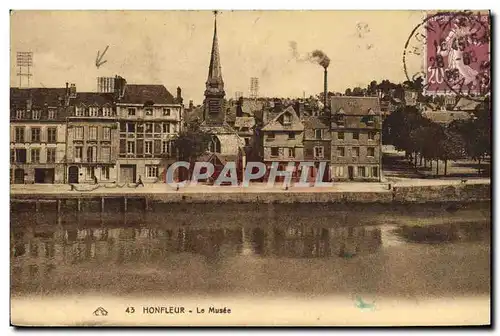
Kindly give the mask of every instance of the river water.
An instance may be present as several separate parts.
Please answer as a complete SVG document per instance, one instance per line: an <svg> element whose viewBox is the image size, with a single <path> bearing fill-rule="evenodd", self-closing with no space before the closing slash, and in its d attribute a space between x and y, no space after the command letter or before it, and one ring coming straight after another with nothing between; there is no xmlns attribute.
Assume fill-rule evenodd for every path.
<svg viewBox="0 0 500 336"><path fill-rule="evenodd" d="M408 311L425 302L434 302L430 309L436 309L443 300L463 300L465 306L456 307L450 322L488 323L490 298L490 205L486 203L455 205L344 205L298 204L166 205L162 211L153 213L135 212L126 214L90 212L86 213L11 212L11 286L13 318L19 315L19 321L31 321L26 309L38 303L41 309L46 309L51 301L66 298L110 300L135 297L135 304L162 298L175 298L177 304L220 298L221 305L231 301L233 306L261 299L268 300L270 305L286 298L319 309L321 300L335 297L340 304L354 308L359 300L375 301L379 308L389 301L394 311L396 302L406 302ZM469 312L459 310L468 308L481 313L477 320L467 320ZM324 323L343 323L334 319L323 318ZM259 314L255 319L256 323L266 319ZM151 324L176 323L160 320ZM127 323L118 319L115 323Z"/></svg>

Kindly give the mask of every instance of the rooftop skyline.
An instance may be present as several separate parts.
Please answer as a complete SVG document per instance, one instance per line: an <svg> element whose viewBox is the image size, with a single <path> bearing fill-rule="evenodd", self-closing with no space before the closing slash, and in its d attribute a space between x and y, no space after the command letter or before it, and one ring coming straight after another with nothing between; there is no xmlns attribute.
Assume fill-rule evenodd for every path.
<svg viewBox="0 0 500 336"><path fill-rule="evenodd" d="M144 84L163 84L173 93L178 85L182 88L185 103L192 99L197 105L202 102L208 73L213 35L213 13L209 11L14 11L11 16L11 68L10 83L14 88L19 85L15 60L17 51L34 51L31 87L63 87L66 82L75 83L78 91L97 91L96 77L122 75L129 83ZM372 80L388 79L397 82L405 80L402 59L404 45L413 28L421 21L423 13L419 11L220 11L217 18L217 31L221 65L227 98L233 98L238 90L248 97L251 77L259 77L260 96L300 97L318 94L323 91L323 69L318 63L302 61L304 55L318 49L323 51L330 59L328 74L329 91L343 92L347 87L365 86ZM108 44L109 48L103 58L108 62L97 68L95 62L97 51L103 52Z"/></svg>

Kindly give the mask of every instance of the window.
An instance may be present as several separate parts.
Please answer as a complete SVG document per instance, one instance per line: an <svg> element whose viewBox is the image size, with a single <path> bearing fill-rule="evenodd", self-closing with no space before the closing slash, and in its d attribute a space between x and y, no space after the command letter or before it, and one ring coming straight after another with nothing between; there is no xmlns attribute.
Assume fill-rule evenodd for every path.
<svg viewBox="0 0 500 336"><path fill-rule="evenodd" d="M97 162L97 147L95 146L91 146L87 148L87 162Z"/></svg>
<svg viewBox="0 0 500 336"><path fill-rule="evenodd" d="M39 163L40 161L40 149L31 149L31 162L34 163Z"/></svg>
<svg viewBox="0 0 500 336"><path fill-rule="evenodd" d="M17 110L16 113L16 119L23 119L25 114L25 111L23 110Z"/></svg>
<svg viewBox="0 0 500 336"><path fill-rule="evenodd" d="M106 166L102 166L101 169L101 180L109 180L110 176L110 168Z"/></svg>
<svg viewBox="0 0 500 336"><path fill-rule="evenodd" d="M84 112L84 108L82 107L76 107L75 114L77 116L83 116Z"/></svg>
<svg viewBox="0 0 500 336"><path fill-rule="evenodd" d="M109 107L103 107L102 110L102 114L104 117L108 117L112 116L112 109ZM107 168L107 167L103 167L103 168ZM109 168L108 168L108 172L109 172Z"/></svg>
<svg viewBox="0 0 500 336"><path fill-rule="evenodd" d="M160 123L154 123L154 131L157 135L158 134L162 132L162 124Z"/></svg>
<svg viewBox="0 0 500 336"><path fill-rule="evenodd" d="M271 147L271 156L278 156L279 154L279 148L277 147Z"/></svg>
<svg viewBox="0 0 500 336"><path fill-rule="evenodd" d="M145 141L145 154L152 154L153 142L151 141Z"/></svg>
<svg viewBox="0 0 500 336"><path fill-rule="evenodd" d="M171 153L170 152L170 141L163 141L162 144L162 153L167 154Z"/></svg>
<svg viewBox="0 0 500 336"><path fill-rule="evenodd" d="M111 140L111 128L109 127L104 127L102 128L103 132L103 136L102 140L109 141Z"/></svg>
<svg viewBox="0 0 500 336"><path fill-rule="evenodd" d="M26 149L16 149L15 151L16 163L26 163L27 161L27 153Z"/></svg>
<svg viewBox="0 0 500 336"><path fill-rule="evenodd" d="M163 115L166 116L170 116L171 112L172 111L168 108L164 108L163 111Z"/></svg>
<svg viewBox="0 0 500 336"><path fill-rule="evenodd" d="M135 123L127 123L127 132L131 133L135 132Z"/></svg>
<svg viewBox="0 0 500 336"><path fill-rule="evenodd" d="M102 147L101 150L101 158L103 162L110 162L111 160L111 148L109 147Z"/></svg>
<svg viewBox="0 0 500 336"><path fill-rule="evenodd" d="M368 147L367 150L367 156L372 157L376 156L375 155L375 148L373 147Z"/></svg>
<svg viewBox="0 0 500 336"><path fill-rule="evenodd" d="M374 177L378 177L378 167L372 167L372 176Z"/></svg>
<svg viewBox="0 0 500 336"><path fill-rule="evenodd" d="M52 109L48 111L48 119L55 119L55 117L56 111Z"/></svg>
<svg viewBox="0 0 500 336"><path fill-rule="evenodd" d="M358 166L358 176L365 177L366 175L366 171L364 166Z"/></svg>
<svg viewBox="0 0 500 336"><path fill-rule="evenodd" d="M324 156L324 147L322 146L318 146L314 147L314 157L319 158L323 158Z"/></svg>
<svg viewBox="0 0 500 336"><path fill-rule="evenodd" d="M49 127L47 130L47 139L48 143L56 143L57 139L57 129L54 127Z"/></svg>
<svg viewBox="0 0 500 336"><path fill-rule="evenodd" d="M295 148L288 148L288 157L292 158L295 157Z"/></svg>
<svg viewBox="0 0 500 336"><path fill-rule="evenodd" d="M97 127L95 126L90 126L89 129L89 140L97 140Z"/></svg>
<svg viewBox="0 0 500 336"><path fill-rule="evenodd" d="M20 143L24 143L25 141L24 137L25 133L25 131L24 127L15 127L15 141Z"/></svg>
<svg viewBox="0 0 500 336"><path fill-rule="evenodd" d="M287 113L283 115L283 124L286 125L290 125L292 120L291 115L288 113Z"/></svg>
<svg viewBox="0 0 500 336"><path fill-rule="evenodd" d="M360 151L359 147L353 147L353 155L351 156L355 157L359 157L359 151Z"/></svg>
<svg viewBox="0 0 500 336"><path fill-rule="evenodd" d="M136 109L134 108L128 108L128 116L135 116L136 114Z"/></svg>
<svg viewBox="0 0 500 336"><path fill-rule="evenodd" d="M371 131L369 131L368 134L368 140L374 140L375 138L375 132Z"/></svg>
<svg viewBox="0 0 500 336"><path fill-rule="evenodd" d="M10 149L10 161L11 163L15 162L15 149Z"/></svg>
<svg viewBox="0 0 500 336"><path fill-rule="evenodd" d="M94 117L98 116L98 108L96 107L89 107L89 115L90 117Z"/></svg>
<svg viewBox="0 0 500 336"><path fill-rule="evenodd" d="M343 177L344 175L344 167L340 166L339 166L337 167L336 167L335 171L335 175L338 177Z"/></svg>
<svg viewBox="0 0 500 336"><path fill-rule="evenodd" d="M32 129L31 127L31 142L40 142L40 135L41 131L40 128L36 127L37 128L33 127Z"/></svg>
<svg viewBox="0 0 500 336"><path fill-rule="evenodd" d="M289 132L288 135L288 139L295 139L295 133L293 132Z"/></svg>
<svg viewBox="0 0 500 336"><path fill-rule="evenodd" d="M162 125L163 129L163 133L170 133L170 123L163 123Z"/></svg>
<svg viewBox="0 0 500 336"><path fill-rule="evenodd" d="M127 153L130 154L135 154L135 142L133 141L128 141L127 144Z"/></svg>
<svg viewBox="0 0 500 336"><path fill-rule="evenodd" d="M154 178L158 177L158 166L152 165L146 165L146 177L150 178Z"/></svg>
<svg viewBox="0 0 500 336"><path fill-rule="evenodd" d="M339 147L337 148L338 156L340 157L344 157L345 155L345 147Z"/></svg>
<svg viewBox="0 0 500 336"><path fill-rule="evenodd" d="M345 134L344 136L344 132L338 132L337 135L337 139L340 140L344 140Z"/></svg>
<svg viewBox="0 0 500 336"><path fill-rule="evenodd" d="M145 124L145 133L153 133L153 124L149 123Z"/></svg>
<svg viewBox="0 0 500 336"><path fill-rule="evenodd" d="M322 139L322 134L323 132L322 131L324 130L320 129L316 129L314 130L315 134L315 139Z"/></svg>
<svg viewBox="0 0 500 336"><path fill-rule="evenodd" d="M82 126L78 126L80 127L75 127L75 134L74 138L78 140L83 140L84 134L84 130Z"/></svg>
<svg viewBox="0 0 500 336"><path fill-rule="evenodd" d="M212 136L212 138L209 144L209 152L221 153L221 144L219 138L215 136Z"/></svg>
<svg viewBox="0 0 500 336"><path fill-rule="evenodd" d="M354 140L359 140L359 132L355 131L356 132L353 132L352 136Z"/></svg>
<svg viewBox="0 0 500 336"><path fill-rule="evenodd" d="M153 114L153 109L151 108L146 108L145 111L145 115L148 116L152 116Z"/></svg>
<svg viewBox="0 0 500 336"><path fill-rule="evenodd" d="M54 163L56 158L56 149L54 148L47 148L47 157L46 162L49 163Z"/></svg>
<svg viewBox="0 0 500 336"><path fill-rule="evenodd" d="M36 120L39 120L41 115L41 111L39 110L33 110L32 114L32 118Z"/></svg>
<svg viewBox="0 0 500 336"><path fill-rule="evenodd" d="M81 160L83 156L83 147L81 146L76 146L75 149L75 159Z"/></svg>
<svg viewBox="0 0 500 336"><path fill-rule="evenodd" d="M270 140L274 140L275 138L275 134L273 133L271 133L267 135L267 139Z"/></svg>
<svg viewBox="0 0 500 336"><path fill-rule="evenodd" d="M95 175L95 167L88 166L87 168L86 166L86 179L90 180L91 178L92 180Z"/></svg>
<svg viewBox="0 0 500 336"><path fill-rule="evenodd" d="M120 132L124 132L123 133L127 131L127 123L123 122L120 122Z"/></svg>

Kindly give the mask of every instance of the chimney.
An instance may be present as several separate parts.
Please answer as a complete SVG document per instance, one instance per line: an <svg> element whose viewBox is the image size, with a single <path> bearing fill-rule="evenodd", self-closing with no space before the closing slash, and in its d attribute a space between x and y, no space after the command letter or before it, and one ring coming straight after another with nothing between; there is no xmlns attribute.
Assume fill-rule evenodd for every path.
<svg viewBox="0 0 500 336"><path fill-rule="evenodd" d="M177 103L182 104L183 100L182 95L182 89L179 87L177 87L177 98L176 96Z"/></svg>
<svg viewBox="0 0 500 336"><path fill-rule="evenodd" d="M325 111L327 107L328 95L328 91L327 74L327 67L324 67L324 103L324 107Z"/></svg>
<svg viewBox="0 0 500 336"><path fill-rule="evenodd" d="M76 90L76 85L72 83L70 86L69 93L70 98L75 98L77 93Z"/></svg>
<svg viewBox="0 0 500 336"><path fill-rule="evenodd" d="M300 101L296 101L294 105L294 108L299 118L301 118L302 117L304 113L304 109L305 105L304 102Z"/></svg>

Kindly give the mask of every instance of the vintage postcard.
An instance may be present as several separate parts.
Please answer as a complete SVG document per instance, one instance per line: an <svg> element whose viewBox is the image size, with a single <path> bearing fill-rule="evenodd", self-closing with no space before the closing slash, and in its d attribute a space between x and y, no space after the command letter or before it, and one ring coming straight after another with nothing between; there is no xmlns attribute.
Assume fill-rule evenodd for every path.
<svg viewBox="0 0 500 336"><path fill-rule="evenodd" d="M491 15L488 10L378 11L45 11L13 10L10 14L10 258L11 324L18 327L44 326L491 326L491 59Z"/></svg>

